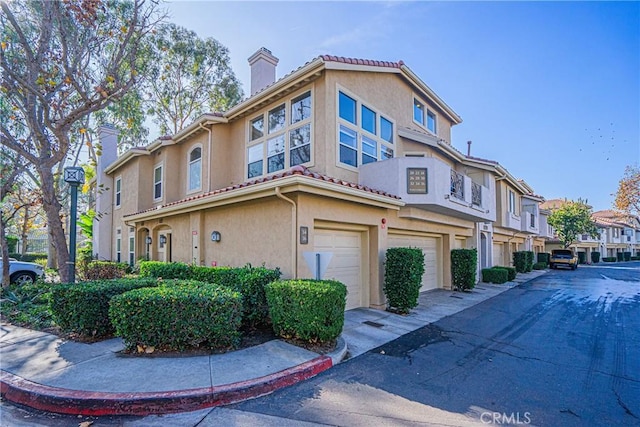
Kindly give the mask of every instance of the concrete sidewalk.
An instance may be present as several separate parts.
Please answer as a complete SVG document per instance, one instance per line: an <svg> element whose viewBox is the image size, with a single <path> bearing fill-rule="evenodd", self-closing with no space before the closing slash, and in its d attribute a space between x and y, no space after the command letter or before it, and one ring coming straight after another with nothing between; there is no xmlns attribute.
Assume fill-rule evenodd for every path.
<svg viewBox="0 0 640 427"><path fill-rule="evenodd" d="M0 393L9 401L45 411L79 415L145 415L188 411L227 404L263 395L313 376L340 362L344 358L352 358L444 317L454 314L546 272L535 271L518 275L516 281L501 285L480 283L472 292L466 293L438 289L420 294L420 305L406 316L370 309L349 310L345 314L345 325L336 350L329 355L321 355L292 345L280 340L275 340L253 347L224 354L190 357L165 357L141 358L120 356L117 352L124 348L121 339L113 339L93 344L86 344L63 340L53 335L4 324L0 325Z"/></svg>

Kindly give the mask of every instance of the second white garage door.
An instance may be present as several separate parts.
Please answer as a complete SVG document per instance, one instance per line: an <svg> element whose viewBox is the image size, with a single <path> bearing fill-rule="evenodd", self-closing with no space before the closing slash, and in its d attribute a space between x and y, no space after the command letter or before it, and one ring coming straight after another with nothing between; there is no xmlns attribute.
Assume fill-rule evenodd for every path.
<svg viewBox="0 0 640 427"><path fill-rule="evenodd" d="M492 266L503 266L504 264L504 245L501 243L493 243L493 256L492 258L493 262Z"/></svg>
<svg viewBox="0 0 640 427"><path fill-rule="evenodd" d="M315 251L332 252L333 254L332 258L323 277L325 279L331 279L339 281L345 284L348 292L347 296L346 309L368 306L362 291L363 284L362 277L362 241L360 232L340 230L331 230L315 229L314 246Z"/></svg>
<svg viewBox="0 0 640 427"><path fill-rule="evenodd" d="M427 290L439 288L441 274L440 271L442 263L440 261L440 254L438 242L438 238L434 237L412 236L396 234L389 234L388 239L388 247L416 247L422 249L425 259L425 271L422 278L422 283L421 292Z"/></svg>

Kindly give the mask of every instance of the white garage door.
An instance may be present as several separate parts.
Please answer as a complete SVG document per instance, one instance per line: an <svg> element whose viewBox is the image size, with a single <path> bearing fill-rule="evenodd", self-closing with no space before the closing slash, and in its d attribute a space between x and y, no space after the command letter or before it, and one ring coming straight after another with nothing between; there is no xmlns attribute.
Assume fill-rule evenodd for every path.
<svg viewBox="0 0 640 427"><path fill-rule="evenodd" d="M438 288L440 283L440 271L442 263L440 261L440 255L438 247L438 238L433 237L413 236L399 235L389 234L388 239L388 247L416 247L422 249L425 259L425 271L422 278L422 283L421 292L432 289Z"/></svg>
<svg viewBox="0 0 640 427"><path fill-rule="evenodd" d="M504 245L501 243L493 243L493 266L503 266L504 264Z"/></svg>
<svg viewBox="0 0 640 427"><path fill-rule="evenodd" d="M334 253L323 277L325 279L331 279L339 281L345 284L348 292L347 296L346 309L368 306L367 302L363 301L362 282L362 253L361 232L337 230L315 230L314 245L314 251L324 251Z"/></svg>

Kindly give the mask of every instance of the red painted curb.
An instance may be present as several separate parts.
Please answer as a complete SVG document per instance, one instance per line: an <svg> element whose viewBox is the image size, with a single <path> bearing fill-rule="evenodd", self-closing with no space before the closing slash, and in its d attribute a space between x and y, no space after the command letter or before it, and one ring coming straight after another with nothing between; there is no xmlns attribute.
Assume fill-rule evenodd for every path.
<svg viewBox="0 0 640 427"><path fill-rule="evenodd" d="M137 415L141 416L189 411L233 403L261 396L312 377L332 367L332 359L327 356L320 356L300 365L258 378L230 384L203 388L161 392L102 392L70 390L38 384L0 369L0 395L9 401L44 411L64 414L93 416L116 415Z"/></svg>

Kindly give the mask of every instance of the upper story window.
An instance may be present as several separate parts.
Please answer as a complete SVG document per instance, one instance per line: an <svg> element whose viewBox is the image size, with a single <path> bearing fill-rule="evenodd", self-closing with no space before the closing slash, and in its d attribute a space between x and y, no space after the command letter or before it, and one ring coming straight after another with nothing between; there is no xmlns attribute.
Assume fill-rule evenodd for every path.
<svg viewBox="0 0 640 427"><path fill-rule="evenodd" d="M516 215L518 214L517 205L517 201L515 192L511 190L508 190L508 211L513 214Z"/></svg>
<svg viewBox="0 0 640 427"><path fill-rule="evenodd" d="M339 117L353 124L357 124L356 119L356 113L357 109L356 104L356 100L346 95L342 92L339 92Z"/></svg>
<svg viewBox="0 0 640 427"><path fill-rule="evenodd" d="M159 165L154 168L154 185L153 189L154 193L154 201L158 201L158 200L162 199L163 181L163 165Z"/></svg>
<svg viewBox="0 0 640 427"><path fill-rule="evenodd" d="M121 177L117 177L115 181L115 188L114 197L115 207L117 208L121 206L121 197L122 183L122 179Z"/></svg>
<svg viewBox="0 0 640 427"><path fill-rule="evenodd" d="M190 151L189 156L189 160L188 171L189 175L188 180L188 191L196 191L201 189L202 167L202 150L199 146Z"/></svg>
<svg viewBox="0 0 640 427"><path fill-rule="evenodd" d="M437 133L437 117L435 113L427 108L421 100L414 98L413 115L414 121L427 129L431 132L435 134Z"/></svg>
<svg viewBox="0 0 640 427"><path fill-rule="evenodd" d="M251 178L280 171L288 167L311 162L311 126L312 104L311 91L307 91L249 121L249 138L247 152L247 177ZM265 120L267 124L265 134Z"/></svg>
<svg viewBox="0 0 640 427"><path fill-rule="evenodd" d="M384 117L372 107L339 90L338 97L338 160L340 164L357 167L363 164L394 158L394 125L392 121ZM356 115L359 110L360 116Z"/></svg>

